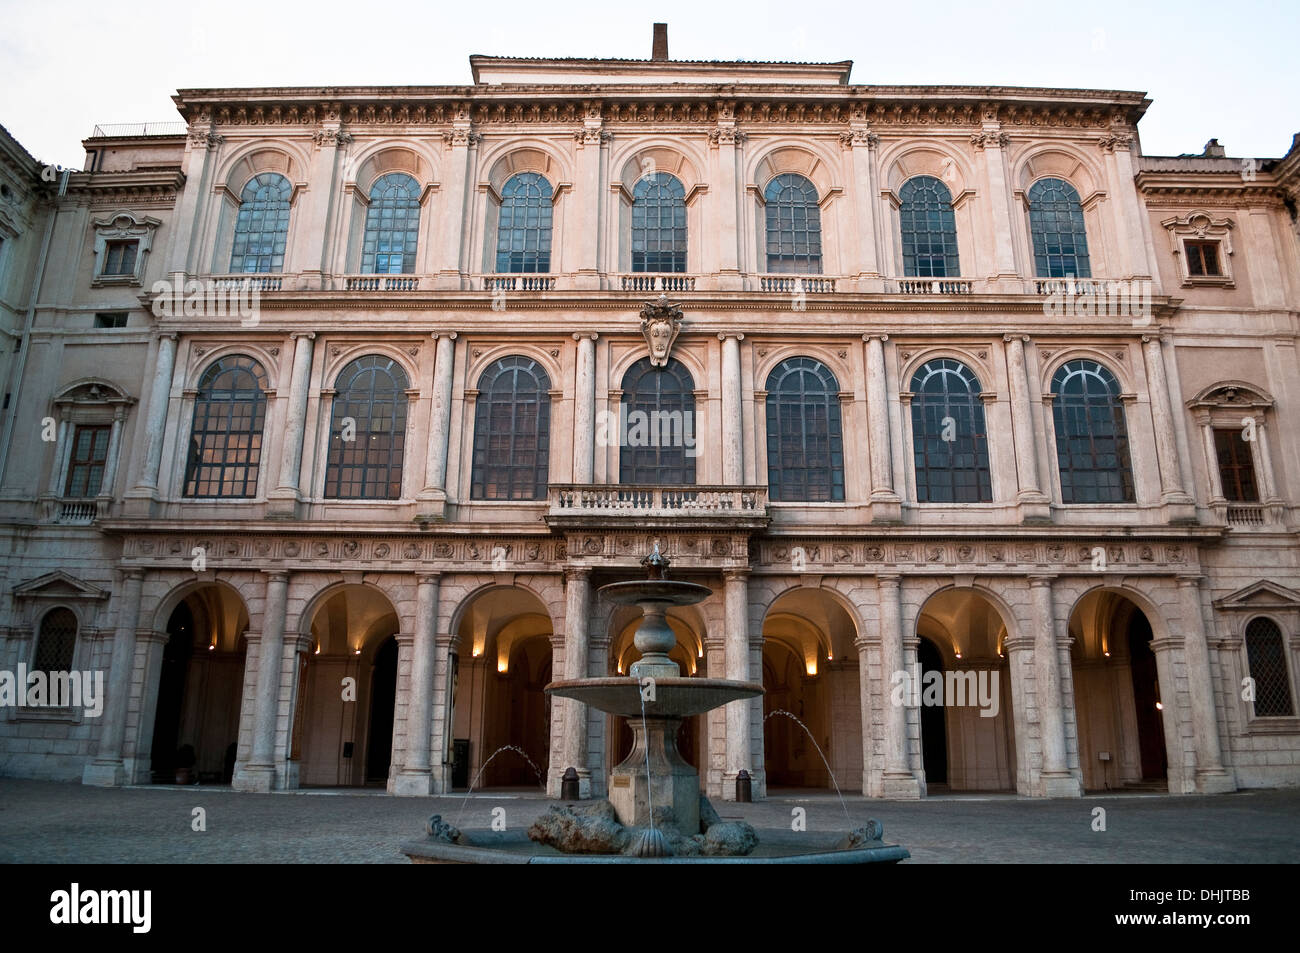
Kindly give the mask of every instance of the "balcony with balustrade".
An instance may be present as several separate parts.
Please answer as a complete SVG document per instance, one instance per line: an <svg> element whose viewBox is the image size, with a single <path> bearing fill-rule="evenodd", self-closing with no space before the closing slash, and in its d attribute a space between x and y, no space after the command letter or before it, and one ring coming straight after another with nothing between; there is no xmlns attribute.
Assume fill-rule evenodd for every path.
<svg viewBox="0 0 1300 953"><path fill-rule="evenodd" d="M762 529L768 522L768 491L766 486L550 484L546 522L554 529L599 527L688 529L703 528L726 530Z"/></svg>

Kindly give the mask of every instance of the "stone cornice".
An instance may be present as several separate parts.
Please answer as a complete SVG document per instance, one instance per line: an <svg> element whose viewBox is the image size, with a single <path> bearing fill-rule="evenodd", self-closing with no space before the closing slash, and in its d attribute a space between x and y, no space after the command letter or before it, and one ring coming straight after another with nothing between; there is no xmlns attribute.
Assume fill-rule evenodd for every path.
<svg viewBox="0 0 1300 953"><path fill-rule="evenodd" d="M427 87L283 88L180 90L172 99L188 122L222 128L315 126L322 121L338 121L350 126L445 126L453 122L542 126L580 123L594 114L608 124L653 123L688 123L714 127L720 118L746 124L794 124L841 126L866 120L874 127L977 126L991 119L1009 129L1041 127L1086 128L1124 134L1138 121L1149 103L1143 93L1127 91L939 86L842 86L774 84L638 84L576 85L546 83Z"/></svg>

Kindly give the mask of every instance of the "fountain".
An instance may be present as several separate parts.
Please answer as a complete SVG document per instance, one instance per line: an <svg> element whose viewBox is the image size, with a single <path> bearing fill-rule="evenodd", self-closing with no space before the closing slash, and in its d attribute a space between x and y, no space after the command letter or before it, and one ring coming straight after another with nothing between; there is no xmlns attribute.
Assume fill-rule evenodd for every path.
<svg viewBox="0 0 1300 953"><path fill-rule="evenodd" d="M669 655L677 640L664 615L670 607L698 604L713 593L707 586L667 578L668 561L656 546L642 562L648 578L603 585L598 594L618 605L638 605L643 616L633 642L642 655L625 676L555 680L544 689L548 694L572 699L627 720L633 732L633 751L609 776L608 799L552 807L526 831L461 831L435 815L426 826L426 838L402 844L402 851L415 863L648 863L852 863L897 862L911 855L902 847L882 844L883 827L876 821L842 834L753 829L746 822L724 822L700 793L698 771L681 758L675 741L683 719L764 693L760 684L722 679L685 677Z"/></svg>

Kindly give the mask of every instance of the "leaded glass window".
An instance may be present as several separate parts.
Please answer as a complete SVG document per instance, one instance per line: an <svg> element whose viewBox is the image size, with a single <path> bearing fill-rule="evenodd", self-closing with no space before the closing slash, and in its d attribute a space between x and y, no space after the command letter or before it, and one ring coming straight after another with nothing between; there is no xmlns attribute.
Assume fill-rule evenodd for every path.
<svg viewBox="0 0 1300 953"><path fill-rule="evenodd" d="M367 274L409 274L414 272L420 217L419 186L411 176L403 173L389 173L376 180L371 189L363 240L361 271Z"/></svg>
<svg viewBox="0 0 1300 953"><path fill-rule="evenodd" d="M1285 654L1285 643L1279 626L1271 619L1261 617L1251 620L1246 629L1246 644L1250 674L1254 682L1255 694L1254 708L1256 716L1291 716L1294 712L1292 701L1290 681Z"/></svg>
<svg viewBox="0 0 1300 953"><path fill-rule="evenodd" d="M694 382L689 372L678 360L670 359L665 367L654 367L648 358L643 358L631 366L624 376L622 388L619 483L624 484L655 484L688 485L696 482L696 432Z"/></svg>
<svg viewBox="0 0 1300 953"><path fill-rule="evenodd" d="M112 430L111 425L78 425L75 430L64 495L72 500L93 497L99 494Z"/></svg>
<svg viewBox="0 0 1300 953"><path fill-rule="evenodd" d="M536 361L523 356L509 356L497 360L481 375L476 405L471 498L513 500L544 499L547 492L549 465L550 378Z"/></svg>
<svg viewBox="0 0 1300 953"><path fill-rule="evenodd" d="M1080 359L1064 363L1052 378L1053 414L1063 503L1127 503L1135 500L1125 416L1119 396L1119 383L1110 371L1093 361Z"/></svg>
<svg viewBox="0 0 1300 953"><path fill-rule="evenodd" d="M263 430L265 422L267 374L259 362L245 355L230 355L215 362L205 370L199 381L195 401L184 487L185 497L211 497L232 498L251 497L256 494Z"/></svg>
<svg viewBox="0 0 1300 953"><path fill-rule="evenodd" d="M960 275L955 218L951 203L951 193L945 184L935 177L922 175L907 180L899 190L901 235L904 275L908 277L955 277Z"/></svg>
<svg viewBox="0 0 1300 953"><path fill-rule="evenodd" d="M680 181L669 173L655 172L638 180L633 189L632 222L632 272L673 273L685 272L687 251L685 191Z"/></svg>
<svg viewBox="0 0 1300 953"><path fill-rule="evenodd" d="M984 410L979 382L965 365L951 358L928 361L913 376L910 388L913 394L911 405L915 476L918 502L947 503L991 502L992 496Z"/></svg>
<svg viewBox="0 0 1300 953"><path fill-rule="evenodd" d="M289 223L292 188L286 177L277 173L263 173L253 178L244 187L236 221L230 268L231 273L279 273L283 268Z"/></svg>
<svg viewBox="0 0 1300 953"><path fill-rule="evenodd" d="M1073 186L1063 180L1055 178L1043 178L1034 183L1028 191L1029 217L1037 277L1046 278L1091 277L1086 231L1079 194Z"/></svg>
<svg viewBox="0 0 1300 953"><path fill-rule="evenodd" d="M802 175L787 173L776 176L767 186L764 192L766 223L766 265L768 273L820 274L822 269L822 248L819 197L816 187Z"/></svg>
<svg viewBox="0 0 1300 953"><path fill-rule="evenodd" d="M333 406L324 496L338 499L399 499L401 495L406 430L408 377L401 366L391 358L381 355L367 355L348 364L338 376Z"/></svg>
<svg viewBox="0 0 1300 953"><path fill-rule="evenodd" d="M75 614L67 608L57 607L46 613L42 620L33 663L33 670L45 672L69 672L72 668L77 630L77 622Z"/></svg>
<svg viewBox="0 0 1300 953"><path fill-rule="evenodd" d="M497 273L549 273L552 235L552 187L548 180L539 174L530 172L513 175L503 186L499 219L496 269Z"/></svg>
<svg viewBox="0 0 1300 953"><path fill-rule="evenodd" d="M781 362L767 378L766 414L769 496L774 501L840 501L844 499L844 467L838 382L826 366L811 358L795 357Z"/></svg>

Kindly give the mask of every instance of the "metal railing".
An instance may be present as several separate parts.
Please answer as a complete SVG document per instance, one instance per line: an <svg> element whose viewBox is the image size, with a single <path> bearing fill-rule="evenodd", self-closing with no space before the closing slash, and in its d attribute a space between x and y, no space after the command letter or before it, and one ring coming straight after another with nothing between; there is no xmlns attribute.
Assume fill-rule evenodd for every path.
<svg viewBox="0 0 1300 953"><path fill-rule="evenodd" d="M95 125L92 134L89 138L118 138L152 136L176 136L186 134L188 128L185 122L168 121L170 122L130 123Z"/></svg>

